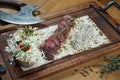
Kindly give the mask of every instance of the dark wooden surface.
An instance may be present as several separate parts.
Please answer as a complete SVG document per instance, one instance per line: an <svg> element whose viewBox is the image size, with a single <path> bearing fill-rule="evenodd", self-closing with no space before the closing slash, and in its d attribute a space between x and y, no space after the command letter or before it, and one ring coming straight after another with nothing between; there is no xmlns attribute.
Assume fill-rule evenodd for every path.
<svg viewBox="0 0 120 80"><path fill-rule="evenodd" d="M12 80L7 68L6 68L6 65L5 62L3 61L3 59L0 53L0 64L3 65L6 68L6 73L3 74L0 74L0 76L2 79L6 79L6 80ZM1 53L1 52L0 52Z"/></svg>
<svg viewBox="0 0 120 80"><path fill-rule="evenodd" d="M20 1L26 3L30 5L37 5L41 7L38 9L40 11L40 15L37 16L44 15L45 15L58 12L64 10L64 9L68 9L76 6L82 5L84 3L91 1L95 1L102 7L104 7L108 2L113 1L113 0L69 0L71 1L67 0L31 0L33 1L27 0L17 0L15 1ZM113 20L114 18L119 24L120 22L120 15L119 17L120 11L113 6L111 8L106 11L112 16ZM14 13L18 11L11 9L5 7L5 8L0 6L0 10L2 10L9 13ZM1 25L5 25L5 23L3 23L0 21L0 27L3 27ZM114 0L115 1L119 4L120 4L120 0Z"/></svg>
<svg viewBox="0 0 120 80"><path fill-rule="evenodd" d="M75 66L79 64L82 64L94 59L95 59L106 54L108 54L112 51L115 50L119 52L120 46L120 37L119 33L116 29L118 28L113 26L117 26L117 22L112 19L108 14L104 13L100 13L97 9L99 7L96 3L92 2L88 3L85 3L87 4L79 6L66 10L64 10L61 12L56 13L48 15L42 15L40 16L46 19L46 20L47 21L42 24L48 25L52 25L57 23L61 21L63 16L67 14L75 17L79 17L85 15L89 15L90 17L98 26L106 35L110 40L111 42L110 44L104 45L94 49L87 51L85 51L79 54L71 56L66 57L62 59L58 60L46 65L41 66L38 68L25 72L21 71L19 67L15 65L11 66L9 65L8 58L10 54L4 51L5 46L7 46L6 39L11 32L13 32L12 30L16 28L12 25L7 26L7 27L0 30L1 35L0 36L0 47L1 53L3 57L4 63L5 64L7 69L9 72L9 74L6 74L6 76L10 74L14 80L29 80L38 79L38 80L49 75L56 74L54 73L60 72L68 68ZM5 80L8 80L5 78L1 75ZM1 61L3 62L2 59ZM7 79L9 80L9 78ZM113 21L115 22L112 22Z"/></svg>

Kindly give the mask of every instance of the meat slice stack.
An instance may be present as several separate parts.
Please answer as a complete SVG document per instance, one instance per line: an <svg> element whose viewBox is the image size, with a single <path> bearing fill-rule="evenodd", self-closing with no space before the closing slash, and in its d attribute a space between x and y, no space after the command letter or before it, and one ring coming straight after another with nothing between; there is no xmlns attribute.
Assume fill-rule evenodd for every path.
<svg viewBox="0 0 120 80"><path fill-rule="evenodd" d="M53 60L54 59L54 55L57 54L57 51L60 47L62 42L63 43L67 37L68 34L70 30L73 25L72 24L72 18L71 17L67 15L68 16L64 16L63 19L63 21L62 21L58 24L58 28L56 29L55 34L51 36L47 39L45 41L41 46L41 48L43 51L47 60Z"/></svg>

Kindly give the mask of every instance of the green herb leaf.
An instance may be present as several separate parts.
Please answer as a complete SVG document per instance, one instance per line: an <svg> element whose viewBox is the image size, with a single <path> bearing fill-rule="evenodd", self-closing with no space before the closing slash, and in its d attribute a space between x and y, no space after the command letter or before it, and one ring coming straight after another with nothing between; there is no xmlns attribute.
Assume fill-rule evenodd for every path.
<svg viewBox="0 0 120 80"><path fill-rule="evenodd" d="M120 70L120 56L112 56L110 57L106 56L104 57L105 61L111 61L111 62L105 65L101 64L98 66L102 67L102 69L101 73L100 78L102 78L104 74L113 72L114 71Z"/></svg>
<svg viewBox="0 0 120 80"><path fill-rule="evenodd" d="M73 21L77 18L71 18L71 21Z"/></svg>
<svg viewBox="0 0 120 80"><path fill-rule="evenodd" d="M32 36L34 31L33 30L28 28L29 29L25 29L25 33L29 36Z"/></svg>
<svg viewBox="0 0 120 80"><path fill-rule="evenodd" d="M70 45L73 47L75 44L75 42L74 41L70 41Z"/></svg>

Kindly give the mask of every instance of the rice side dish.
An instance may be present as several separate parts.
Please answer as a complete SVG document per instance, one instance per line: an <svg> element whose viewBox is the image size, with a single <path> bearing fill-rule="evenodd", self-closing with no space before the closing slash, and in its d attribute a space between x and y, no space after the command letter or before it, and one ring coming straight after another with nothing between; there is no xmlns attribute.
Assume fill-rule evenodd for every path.
<svg viewBox="0 0 120 80"><path fill-rule="evenodd" d="M45 59L45 55L43 51L41 50L40 49L41 44L42 45L44 41L52 35L54 35L55 31L58 27L58 24L55 25L51 26L50 26L46 28L42 29L40 29L36 27L31 27L31 26L27 28L27 31L25 28L21 28L17 29L17 31L12 34L10 34L10 38L7 40L8 46L7 45L6 50L7 52L7 48L9 52L11 50L13 54L10 58L11 61L14 61L14 57L18 60L31 63L35 63L31 66L27 67L21 67L22 70L25 71L38 67L44 64L46 64L52 61L54 61L53 60L49 60ZM90 49L98 47L104 44L106 44L110 43L110 41L107 37L97 26L91 19L88 15L77 18L74 20L75 24L74 25L71 29L65 41L65 42L62 43L60 48L57 51L58 54L54 55L54 60L55 60L60 59L66 56L71 55L77 54L86 50L90 50ZM23 46L24 44L24 48ZM9 49L8 47L9 45Z"/></svg>

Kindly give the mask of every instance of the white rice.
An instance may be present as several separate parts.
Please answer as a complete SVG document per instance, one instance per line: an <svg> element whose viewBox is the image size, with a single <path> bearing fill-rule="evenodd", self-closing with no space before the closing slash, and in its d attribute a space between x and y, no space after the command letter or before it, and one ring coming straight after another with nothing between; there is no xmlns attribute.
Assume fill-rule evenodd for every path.
<svg viewBox="0 0 120 80"><path fill-rule="evenodd" d="M58 51L59 54L54 56L56 58L53 60L59 59L65 56L72 55L76 53L80 53L80 52L94 48L104 44L110 43L110 41L105 35L97 26L89 17L90 16L82 16L84 17L77 18L75 21L76 24L74 26L69 33L67 40L62 44L60 49ZM13 53L13 55L17 57L17 59L27 61L31 63L32 62L36 63L34 65L27 68L20 67L24 70L24 71L32 69L47 63L52 62L44 59L45 55L44 54L39 48L42 43L48 38L49 38L49 36L53 35L55 30L57 29L58 25L54 25L43 29L33 28L35 30L34 33L34 34L38 34L35 36L31 36L24 40L20 37L22 32L22 30L21 28L16 31L12 36L13 37L7 40L8 44L11 49ZM16 46L16 41L18 41L21 40L24 42L30 43L31 47L29 51L25 52L21 51L18 46L17 44Z"/></svg>

